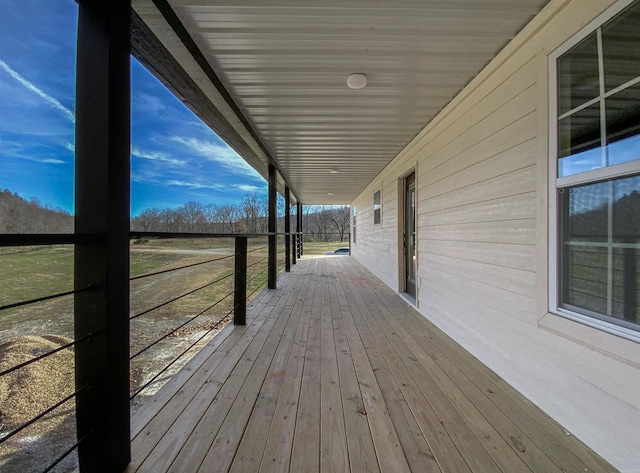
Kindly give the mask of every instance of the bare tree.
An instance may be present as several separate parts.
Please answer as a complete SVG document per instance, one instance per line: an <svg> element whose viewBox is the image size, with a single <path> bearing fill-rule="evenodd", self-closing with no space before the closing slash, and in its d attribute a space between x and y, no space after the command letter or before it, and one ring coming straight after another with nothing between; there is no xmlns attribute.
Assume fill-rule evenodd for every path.
<svg viewBox="0 0 640 473"><path fill-rule="evenodd" d="M237 206L230 204L225 204L217 207L215 221L222 226L222 232L235 232L235 224L238 219L239 215L239 210Z"/></svg>
<svg viewBox="0 0 640 473"><path fill-rule="evenodd" d="M241 203L241 207L243 214L244 220L249 233L257 233L257 227L259 212L258 202L258 198L256 193L248 193L243 196Z"/></svg>
<svg viewBox="0 0 640 473"><path fill-rule="evenodd" d="M152 209L147 209L140 213L139 215L132 219L131 226L132 229L138 231L161 231L161 210L156 208L150 208Z"/></svg>
<svg viewBox="0 0 640 473"><path fill-rule="evenodd" d="M203 205L194 201L189 201L177 210L181 216L181 223L183 231L190 232L203 231L205 226L204 209Z"/></svg>
<svg viewBox="0 0 640 473"><path fill-rule="evenodd" d="M349 231L350 223L350 206L342 206L342 207L326 209L323 211L324 217L330 226L337 231L341 242L344 240L344 235Z"/></svg>

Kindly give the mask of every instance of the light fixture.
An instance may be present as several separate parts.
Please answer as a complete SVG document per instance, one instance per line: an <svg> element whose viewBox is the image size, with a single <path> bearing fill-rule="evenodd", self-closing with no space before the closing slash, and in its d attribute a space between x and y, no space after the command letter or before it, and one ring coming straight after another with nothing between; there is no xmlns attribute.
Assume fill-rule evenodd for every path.
<svg viewBox="0 0 640 473"><path fill-rule="evenodd" d="M328 193L329 196L333 196L335 194L331 192Z"/></svg>
<svg viewBox="0 0 640 473"><path fill-rule="evenodd" d="M347 86L352 89L360 89L364 88L367 84L367 76L362 73L353 73L348 76L347 82Z"/></svg>
<svg viewBox="0 0 640 473"><path fill-rule="evenodd" d="M332 174L338 174L339 172L340 171L336 168L332 168L328 171Z"/></svg>

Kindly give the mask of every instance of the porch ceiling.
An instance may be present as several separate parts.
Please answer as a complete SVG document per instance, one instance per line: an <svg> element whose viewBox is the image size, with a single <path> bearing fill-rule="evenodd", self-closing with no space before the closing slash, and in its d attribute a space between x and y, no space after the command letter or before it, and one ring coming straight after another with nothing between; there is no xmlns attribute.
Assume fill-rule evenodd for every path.
<svg viewBox="0 0 640 473"><path fill-rule="evenodd" d="M272 0L133 0L134 27L137 19L142 32L132 42L138 57L144 61L227 142L265 177L268 162L274 162L297 198L305 204L349 204L427 123L547 4L549 0ZM346 84L350 73L365 73L369 84L361 90L350 90ZM185 90L184 80L175 79L184 73L200 89L197 94ZM148 46L153 41L163 48Z"/></svg>

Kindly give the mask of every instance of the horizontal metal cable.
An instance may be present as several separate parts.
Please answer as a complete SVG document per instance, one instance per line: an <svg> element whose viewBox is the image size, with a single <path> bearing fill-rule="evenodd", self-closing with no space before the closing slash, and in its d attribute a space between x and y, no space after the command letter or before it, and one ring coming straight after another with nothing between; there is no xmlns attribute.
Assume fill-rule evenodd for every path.
<svg viewBox="0 0 640 473"><path fill-rule="evenodd" d="M266 288L266 280L265 283L262 284L256 287L247 297L248 300L251 296L252 296L259 290L264 288L265 286Z"/></svg>
<svg viewBox="0 0 640 473"><path fill-rule="evenodd" d="M130 317L130 320L132 320L153 311L176 301L194 293L205 288L217 283L225 279L235 275L235 271L229 274L211 282L181 295L174 298L170 300L148 309L142 312L137 314Z"/></svg>
<svg viewBox="0 0 640 473"><path fill-rule="evenodd" d="M268 267L266 268L252 277L252 278L247 280L246 284L248 285L251 282L256 279L261 275L268 271L269 268Z"/></svg>
<svg viewBox="0 0 640 473"><path fill-rule="evenodd" d="M97 288L101 286L92 286L77 290L73 290L46 296L41 297L29 300L15 303L8 304L0 307L0 311L33 304L45 301L59 298L71 295L83 293Z"/></svg>
<svg viewBox="0 0 640 473"><path fill-rule="evenodd" d="M220 319L208 330L185 350L155 375L146 383L137 389L135 393L131 397L130 395L130 400L132 400L141 392L156 381L160 375L166 371L189 351L198 343L219 326L224 320L227 317L234 311L236 307L234 307L228 312Z"/></svg>
<svg viewBox="0 0 640 473"><path fill-rule="evenodd" d="M214 307L234 294L234 291L232 291L211 305L201 312L189 319L185 322L149 345L130 357L130 360L132 360L152 347L156 345L163 340L175 333L182 328Z"/></svg>
<svg viewBox="0 0 640 473"><path fill-rule="evenodd" d="M268 259L268 257L265 257L255 262L250 265L248 265L246 269L248 269L261 263Z"/></svg>
<svg viewBox="0 0 640 473"><path fill-rule="evenodd" d="M90 338L93 335L90 333L79 339L76 340L45 353L24 362L7 369L0 372L0 377L22 368L54 354L67 348L72 347Z"/></svg>
<svg viewBox="0 0 640 473"><path fill-rule="evenodd" d="M70 454L77 449L79 445L83 442L92 434L93 434L94 430L92 429L86 434L76 442L42 472L44 473L48 473L54 468Z"/></svg>
<svg viewBox="0 0 640 473"><path fill-rule="evenodd" d="M237 254L233 254L222 257L214 259L201 262L194 263L176 268L167 269L155 272L148 273L130 278L130 281L137 280L157 275L167 273L184 269L196 266L210 263L227 259L234 258Z"/></svg>
<svg viewBox="0 0 640 473"><path fill-rule="evenodd" d="M270 232L260 233L200 233L178 232L135 232L130 232L130 239L137 239L151 238L164 239L192 239L215 238L234 238L238 237L251 238L263 237L277 234L275 232L269 233Z"/></svg>
<svg viewBox="0 0 640 473"><path fill-rule="evenodd" d="M73 393L67 396L60 401L34 417L30 420L19 426L0 439L0 444L3 443L15 435L28 427L32 425L43 417L55 410L65 403L74 398L81 392L88 388L88 385L86 385L81 388Z"/></svg>
<svg viewBox="0 0 640 473"><path fill-rule="evenodd" d="M260 247L247 252L248 253L252 253L263 250L268 249L268 245L262 247Z"/></svg>
<svg viewBox="0 0 640 473"><path fill-rule="evenodd" d="M60 244L99 243L105 241L105 237L98 234L80 234L65 234L0 234L0 247L19 246L44 246Z"/></svg>

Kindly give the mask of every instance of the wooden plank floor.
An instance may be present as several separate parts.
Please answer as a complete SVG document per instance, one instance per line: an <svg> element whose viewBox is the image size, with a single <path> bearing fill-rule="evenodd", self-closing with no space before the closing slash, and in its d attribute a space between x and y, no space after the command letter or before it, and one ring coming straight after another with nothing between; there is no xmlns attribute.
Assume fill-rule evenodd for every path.
<svg viewBox="0 0 640 473"><path fill-rule="evenodd" d="M247 327L227 327L132 418L132 462L126 472L332 472L454 472L562 472L575 473L616 471L608 464L411 308L407 303L348 256L304 258L278 279L278 290L264 291L251 305Z"/></svg>

